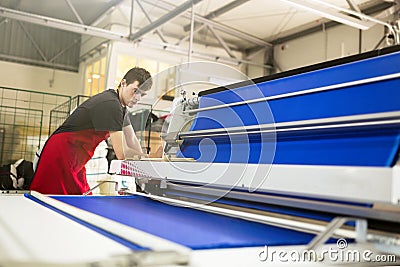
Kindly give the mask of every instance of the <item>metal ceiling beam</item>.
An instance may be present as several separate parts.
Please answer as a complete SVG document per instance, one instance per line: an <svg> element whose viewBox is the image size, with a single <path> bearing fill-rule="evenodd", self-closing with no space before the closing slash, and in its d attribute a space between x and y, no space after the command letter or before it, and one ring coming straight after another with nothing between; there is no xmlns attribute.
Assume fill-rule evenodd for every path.
<svg viewBox="0 0 400 267"><path fill-rule="evenodd" d="M375 24L379 24L384 26L388 28L391 33L395 34L395 31L392 25L384 21L382 21L378 19L367 15L362 13L363 12L358 12L344 8L331 4L321 0L309 0L319 5L324 5L330 8L336 9L339 12L341 12L360 18L360 20L364 19L365 22L371 24L370 27Z"/></svg>
<svg viewBox="0 0 400 267"><path fill-rule="evenodd" d="M351 9L357 12L361 13L361 11L357 4L353 1L355 0L346 0Z"/></svg>
<svg viewBox="0 0 400 267"><path fill-rule="evenodd" d="M135 0L131 0L131 9L129 21L129 37L132 33L133 35L134 27L134 18L135 4Z"/></svg>
<svg viewBox="0 0 400 267"><path fill-rule="evenodd" d="M179 45L184 41L188 40L190 38L190 34L186 36L178 40L179 41L175 44L178 45ZM204 29L207 25L204 24L199 27L196 28L198 29L194 29L193 34L200 31L200 30Z"/></svg>
<svg viewBox="0 0 400 267"><path fill-rule="evenodd" d="M236 59L235 55L232 52L228 46L222 38L216 33L212 27L213 26L208 26L209 29L214 36L231 58L235 58Z"/></svg>
<svg viewBox="0 0 400 267"><path fill-rule="evenodd" d="M152 31L163 25L165 23L180 15L186 11L194 5L202 1L203 0L189 0L169 12L152 23L142 28L138 31L129 37L130 40L134 41L138 39L147 33Z"/></svg>
<svg viewBox="0 0 400 267"><path fill-rule="evenodd" d="M10 7L10 8L15 9L20 5L21 0L18 0L14 2ZM0 24L4 23L2 22L7 22L7 18L3 18L5 19L0 20Z"/></svg>
<svg viewBox="0 0 400 267"><path fill-rule="evenodd" d="M153 22L148 13L144 8L140 2L141 1L136 1L138 5L149 22L151 23ZM157 29L155 30L157 34L161 40L162 41L166 43L167 43L167 42L163 35L159 29Z"/></svg>
<svg viewBox="0 0 400 267"><path fill-rule="evenodd" d="M220 16L220 15L224 14L237 7L249 1L250 0L236 0L234 1L233 1L224 6L223 6L216 10L206 15L205 18L210 19L210 20Z"/></svg>
<svg viewBox="0 0 400 267"><path fill-rule="evenodd" d="M30 40L37 51L42 58L45 62L48 62L48 60L39 46L32 36L26 28L21 21L18 21L18 23L27 36L29 40Z"/></svg>
<svg viewBox="0 0 400 267"><path fill-rule="evenodd" d="M276 39L272 42L274 45L284 43L313 33L321 31L321 25L318 25L305 30ZM364 12L362 13L369 15L374 14L379 12L383 12L388 9L392 8L395 4L388 2L383 2L371 7L361 11ZM331 21L324 24L325 26L325 30L342 24L339 23L334 21Z"/></svg>
<svg viewBox="0 0 400 267"><path fill-rule="evenodd" d="M211 26L215 29L228 34L236 37L253 43L256 44L264 46L272 46L272 44L254 36L243 32L225 25L206 19L200 16L195 16L195 17L198 21Z"/></svg>
<svg viewBox="0 0 400 267"><path fill-rule="evenodd" d="M304 9L308 11L329 19L344 24L360 29L365 30L369 29L372 25L370 22L364 21L339 12L340 11L333 11L330 9L321 7L321 5L317 5L317 3L314 4L303 0L279 0L292 5L298 8ZM357 12L353 12L358 14L358 17L362 18ZM324 1L318 1L319 4L322 2ZM313 2L317 2L316 0L312 0ZM350 13L349 10L345 13Z"/></svg>
<svg viewBox="0 0 400 267"><path fill-rule="evenodd" d="M194 37L195 43L199 45L203 45L205 48L209 47L222 48L221 46L216 39L211 37L211 40L209 37L209 33L207 36L202 34L195 34ZM186 35L185 37L181 37L181 35L177 33L173 32L165 32L164 34L167 36L179 40L173 44L177 46L181 45L183 41L187 41L190 36ZM244 50L236 45L228 44L229 48L233 51L242 52L240 53L244 52ZM201 27L207 27L209 26L205 25ZM208 28L207 31L208 33ZM208 38L207 40L205 39ZM179 41L182 40L181 42Z"/></svg>
<svg viewBox="0 0 400 267"><path fill-rule="evenodd" d="M120 5L125 0L113 0L108 2L110 2L110 5L108 5L101 10L98 14L100 14L101 15L96 15L98 16L87 20L88 25L94 26L96 25L103 20L103 19L114 11L116 7Z"/></svg>
<svg viewBox="0 0 400 267"><path fill-rule="evenodd" d="M194 19L195 11L194 6L195 6L192 2L191 9L191 21L190 36L189 41L188 58L188 62L191 63L191 61L193 50L193 46L194 28Z"/></svg>
<svg viewBox="0 0 400 267"><path fill-rule="evenodd" d="M108 16L113 13L116 8L124 1L122 0L115 0L110 3L112 4L106 7L108 8L103 9L102 12L100 12L101 15L94 18L90 20L88 20L88 22L90 25L90 26L94 27L101 22ZM94 37L97 37L92 35L92 36L87 39L89 40ZM105 39L109 40L108 38Z"/></svg>
<svg viewBox="0 0 400 267"><path fill-rule="evenodd" d="M221 15L226 13L235 8L249 1L250 0L235 0L223 6L216 10L211 12L205 16L203 16L207 19L211 20ZM185 25L184 27L184 31L189 31L190 29L190 25ZM199 25L199 23L195 23L195 30Z"/></svg>
<svg viewBox="0 0 400 267"><path fill-rule="evenodd" d="M397 1L396 4L382 11L375 15L374 16L375 18L383 20L387 19L390 16L397 14L397 18L398 18L400 13L400 0Z"/></svg>
<svg viewBox="0 0 400 267"><path fill-rule="evenodd" d="M44 26L63 30L77 33L87 35L103 38L107 40L115 40L125 42L130 42L126 37L118 33L94 27L79 24L61 20L43 16L37 15L0 7L0 17L3 17L19 21L23 21ZM163 49L167 48L171 48L170 52L175 52L177 51L182 52L182 48L178 46L173 45L166 43L159 43L158 45L162 47ZM222 57L218 56L209 54L210 55L194 53L192 55L202 58L226 60ZM75 71L77 70L65 67L67 66L60 66L56 64L47 62L42 62L42 65L54 67L54 66ZM33 61L25 60L25 62L31 62L36 65L40 65L38 61L34 62ZM13 60L12 58L1 55L1 57ZM15 58L16 61L22 62L21 58ZM252 64L251 62L241 61L239 61L248 64ZM185 51L184 54L188 54Z"/></svg>
<svg viewBox="0 0 400 267"><path fill-rule="evenodd" d="M67 4L80 24L84 24L83 20L81 18L76 10L70 1L71 0L65 0Z"/></svg>
<svg viewBox="0 0 400 267"><path fill-rule="evenodd" d="M103 38L111 40L122 40L127 39L122 34L99 28L80 24L53 18L24 12L6 8L0 7L0 17L3 17L20 21L23 21L44 26L82 34Z"/></svg>
<svg viewBox="0 0 400 267"><path fill-rule="evenodd" d="M215 29L213 30L218 30L228 34L247 41L261 46L273 46L270 43L246 33L230 27L214 21L208 19L198 15L195 15L195 21L206 24L211 26ZM168 3L161 0L156 1L156 2L149 0L141 0L141 1L154 6L165 10L170 11L174 9L174 6ZM190 14L186 13L182 15L189 20L190 18Z"/></svg>
<svg viewBox="0 0 400 267"><path fill-rule="evenodd" d="M392 14L398 10L399 6L391 2L383 2L364 9L360 11L366 15L370 15L380 13L375 17L379 18L382 13L382 18ZM274 45L277 45L291 41L311 34L316 33L321 31L321 25L313 26L307 29L302 30L276 39L270 42ZM323 27L325 30L341 25L341 24L335 21L330 21L323 24ZM250 55L254 53L264 47L260 46L255 46L246 50L246 52Z"/></svg>

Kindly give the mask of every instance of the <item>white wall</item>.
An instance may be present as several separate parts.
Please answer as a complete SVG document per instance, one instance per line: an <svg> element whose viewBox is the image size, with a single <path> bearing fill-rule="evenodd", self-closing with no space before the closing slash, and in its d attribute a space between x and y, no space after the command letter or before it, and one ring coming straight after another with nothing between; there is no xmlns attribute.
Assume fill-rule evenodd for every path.
<svg viewBox="0 0 400 267"><path fill-rule="evenodd" d="M274 50L274 55L275 59L282 71L318 63L359 53L359 30L348 26L336 26L323 31L322 27L320 32L314 33L276 46ZM373 49L382 37L385 29L380 25L376 25L370 29L362 32L362 45L361 52L369 51Z"/></svg>
<svg viewBox="0 0 400 267"><path fill-rule="evenodd" d="M81 86L82 80L80 74L72 72L57 70L53 70L49 68L45 68L21 64L9 62L0 61L0 86L30 90L58 94L73 96L81 92L82 84ZM54 80L51 86L51 80Z"/></svg>

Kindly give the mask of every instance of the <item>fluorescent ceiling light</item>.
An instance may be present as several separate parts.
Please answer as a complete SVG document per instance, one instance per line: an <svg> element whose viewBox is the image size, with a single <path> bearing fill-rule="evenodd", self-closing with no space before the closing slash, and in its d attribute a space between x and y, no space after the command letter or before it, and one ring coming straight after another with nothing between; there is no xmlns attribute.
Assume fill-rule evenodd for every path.
<svg viewBox="0 0 400 267"><path fill-rule="evenodd" d="M292 5L306 10L317 14L321 16L340 23L363 30L369 29L373 24L373 23L367 21L363 21L359 19L343 14L336 10L327 9L317 5L304 0L280 0Z"/></svg>

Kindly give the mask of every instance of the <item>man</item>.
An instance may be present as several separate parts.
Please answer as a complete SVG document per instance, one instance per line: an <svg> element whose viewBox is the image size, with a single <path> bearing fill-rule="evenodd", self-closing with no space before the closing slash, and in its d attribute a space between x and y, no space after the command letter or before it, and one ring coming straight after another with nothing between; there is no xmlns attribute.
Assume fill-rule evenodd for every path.
<svg viewBox="0 0 400 267"><path fill-rule="evenodd" d="M126 154L133 155L145 156L130 124L124 125L125 107L134 107L152 86L151 74L143 68L134 67L127 72L116 90L110 89L92 97L79 106L50 137L42 150L30 189L46 194L82 194L90 189L87 182L85 164L93 155L95 149L100 142L110 137L113 148L118 159L124 159ZM124 129L124 139L122 129Z"/></svg>

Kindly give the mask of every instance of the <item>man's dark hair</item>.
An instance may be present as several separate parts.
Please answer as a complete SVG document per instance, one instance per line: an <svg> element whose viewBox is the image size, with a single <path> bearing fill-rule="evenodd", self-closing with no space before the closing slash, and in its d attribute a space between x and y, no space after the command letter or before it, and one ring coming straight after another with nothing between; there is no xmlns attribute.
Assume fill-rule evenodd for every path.
<svg viewBox="0 0 400 267"><path fill-rule="evenodd" d="M123 78L124 79L126 80L127 85L128 85L136 81L140 82L139 83L140 90L146 91L150 90L150 89L152 85L152 80L151 75L146 69L138 67L134 67L127 72Z"/></svg>

